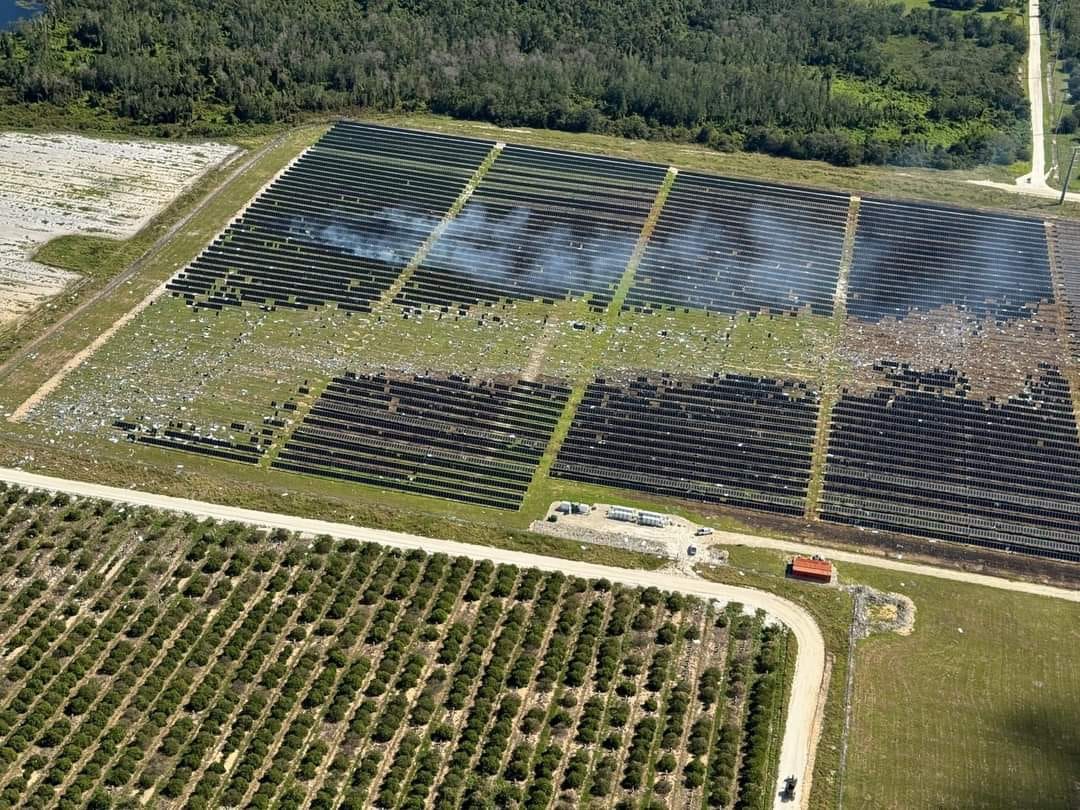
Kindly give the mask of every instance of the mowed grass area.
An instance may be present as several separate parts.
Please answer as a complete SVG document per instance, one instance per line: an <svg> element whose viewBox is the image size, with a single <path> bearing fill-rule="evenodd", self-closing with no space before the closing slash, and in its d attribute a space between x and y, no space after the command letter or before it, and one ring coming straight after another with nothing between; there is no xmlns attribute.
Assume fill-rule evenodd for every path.
<svg viewBox="0 0 1080 810"><path fill-rule="evenodd" d="M844 808L993 810L1008 808L1063 810L1076 806L1080 752L1080 604L844 563L837 565L842 584L858 583L911 597L917 608L913 634L877 633L856 644L852 723L842 784ZM841 787L833 772L838 767L841 736L846 623L835 590L784 580L785 555L770 550L732 546L729 569L713 569L713 576L773 591L805 604L817 618L836 662L815 775L814 807L833 807ZM831 790L818 791L819 781L829 785Z"/></svg>
<svg viewBox="0 0 1080 810"><path fill-rule="evenodd" d="M841 576L911 597L917 605L915 632L909 637L879 634L858 644L852 728L844 806L894 809L951 807L960 810L997 810L1001 808L1060 810L1076 807L1080 793L1080 604L862 567L840 565Z"/></svg>
<svg viewBox="0 0 1080 810"><path fill-rule="evenodd" d="M652 570L662 567L665 561L651 555L524 532L529 520L523 512L511 512L310 476L305 476L156 448L101 441L72 448L68 442L8 429L0 443L0 466L12 467L30 464L34 471L82 480L87 480L264 511L277 512L529 552L600 564Z"/></svg>
<svg viewBox="0 0 1080 810"><path fill-rule="evenodd" d="M725 315L696 310L679 310L649 314L621 313L618 317L609 343L600 359L601 372L615 372L661 370L674 374L705 375L724 369L734 369L753 374L777 375L787 378L819 379L833 366L832 350L840 330L839 319L822 317L806 311L794 316L787 314Z"/></svg>

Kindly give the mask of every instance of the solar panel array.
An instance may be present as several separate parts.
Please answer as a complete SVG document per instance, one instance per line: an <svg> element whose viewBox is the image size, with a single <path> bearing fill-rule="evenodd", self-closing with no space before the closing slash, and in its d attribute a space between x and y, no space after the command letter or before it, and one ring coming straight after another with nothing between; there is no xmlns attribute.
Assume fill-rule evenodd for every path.
<svg viewBox="0 0 1080 810"><path fill-rule="evenodd" d="M334 378L290 436L272 464L277 469L329 477L493 507L518 508L568 398L570 390L562 385L519 381L511 383L456 376L401 376L347 373Z"/></svg>
<svg viewBox="0 0 1080 810"><path fill-rule="evenodd" d="M763 184L681 172L675 180L637 270L624 309L649 312L667 308L692 308L724 313L769 311L775 313L796 312L808 306L815 315L832 314L850 200L848 195Z"/></svg>
<svg viewBox="0 0 1080 810"><path fill-rule="evenodd" d="M1074 359L1080 360L1080 222L1060 220L1052 224L1052 239L1054 258L1058 269L1062 287L1065 318L1068 331L1069 349Z"/></svg>
<svg viewBox="0 0 1080 810"><path fill-rule="evenodd" d="M495 144L489 142L343 122L336 125L263 192L242 215L187 268L169 283L167 288L196 307L216 309L248 303L299 309L333 305L348 311L363 312L390 287L466 187L468 182Z"/></svg>
<svg viewBox="0 0 1080 810"><path fill-rule="evenodd" d="M598 378L589 385L551 472L556 477L711 503L721 503L792 515L804 514L819 405L819 394L805 384L729 373L705 379L682 381L666 377L641 377L627 385Z"/></svg>
<svg viewBox="0 0 1080 810"><path fill-rule="evenodd" d="M200 432L196 425L179 421L171 421L163 428L145 426L126 420L119 419L114 421L113 426L125 432L129 440L139 444L192 453L227 460L254 464L259 462L265 452L264 442L257 433L244 424L235 423L231 426L234 431L244 434L244 438L238 439L231 436L224 438Z"/></svg>
<svg viewBox="0 0 1080 810"><path fill-rule="evenodd" d="M1028 329L1008 331L1004 322L1033 317L1055 298L1050 261L1055 263L1073 356L1080 359L1080 224L864 197L860 203L845 299L849 322L838 347L859 374L879 375L869 394L846 390L833 411L820 515L825 521L1080 560L1080 448L1068 380L1059 370L1051 310ZM194 306L336 307L364 313L402 278L394 305L457 312L518 301L585 299L596 312L608 310L668 172L664 166L343 122L337 125L277 180L168 287ZM681 380L657 372L626 383L600 377L591 381L552 469L553 477L795 516L804 515L820 408L820 393L807 383L736 374ZM347 373L333 379L272 459L274 468L501 508L518 509L570 394L566 385L439 376ZM622 309L644 313L680 309L716 312L832 315L851 208L849 195L679 172L650 235ZM181 421L159 429L117 421L134 442L247 463L263 460L289 414L275 413L260 429L208 435ZM492 161L460 212L446 218L486 159ZM956 323L956 342L943 351L953 306L967 317ZM998 398L973 396L970 375L982 390L999 388ZM1017 385L1031 369L1025 390L1006 396L1014 378ZM419 266L401 276L430 238Z"/></svg>
<svg viewBox="0 0 1080 810"><path fill-rule="evenodd" d="M594 310L606 309L626 267L666 172L666 167L621 160L518 146L505 146L468 201L400 291L395 303L410 307L427 306L464 311L474 306L521 300L553 301L588 296Z"/></svg>
<svg viewBox="0 0 1080 810"><path fill-rule="evenodd" d="M1054 300L1043 221L968 210L870 199L861 200L847 298L847 314L870 322L892 317L902 319L913 310L926 312L949 304L977 316L1005 320L1030 316L1041 302Z"/></svg>
<svg viewBox="0 0 1080 810"><path fill-rule="evenodd" d="M970 397L970 382L955 370L920 372L892 362L879 368L885 382L867 395L845 392L833 411L821 515L824 520L1080 561L1080 445L1068 382L1056 369L1045 367L1032 376L1025 391L1000 402Z"/></svg>

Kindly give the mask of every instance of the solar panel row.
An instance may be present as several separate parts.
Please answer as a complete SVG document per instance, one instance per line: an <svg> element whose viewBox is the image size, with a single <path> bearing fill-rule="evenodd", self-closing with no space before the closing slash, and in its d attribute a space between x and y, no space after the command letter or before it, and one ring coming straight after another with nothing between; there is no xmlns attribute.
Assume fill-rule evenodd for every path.
<svg viewBox="0 0 1080 810"><path fill-rule="evenodd" d="M394 302L411 308L427 306L465 311L472 307L507 301L533 300L551 302L562 299L588 297L594 309L605 310L621 278L666 173L665 167L592 156L506 145L465 205L403 288Z"/></svg>
<svg viewBox="0 0 1080 810"><path fill-rule="evenodd" d="M924 373L894 363L881 366L882 384L868 394L845 392L833 410L821 516L831 521L1080 561L1080 445L1068 381L1054 368L1044 368L1030 378L1027 390L1002 402L971 398L968 381L955 369Z"/></svg>
<svg viewBox="0 0 1080 810"><path fill-rule="evenodd" d="M869 199L861 200L847 298L847 315L872 322L891 317L901 319L914 309L923 312L950 305L981 317L1002 320L1029 317L1040 303L1053 301L1044 223L1040 220L951 208Z"/></svg>
<svg viewBox="0 0 1080 810"><path fill-rule="evenodd" d="M881 383L872 394L845 393L833 413L821 517L831 521L1060 556L1072 554L1078 517L1070 468L1080 454L1067 379L1054 363L1024 360L1027 331L1004 334L1002 324L1029 319L1055 300L1049 261L1056 263L1075 356L1080 356L1080 226L971 210L862 198L853 234L849 232L850 196L679 172L647 242L623 309L640 313L693 308L728 314L757 312L834 315L846 234L854 239L844 301L850 325L872 325L954 308L979 324L974 335L920 337L918 364L911 365L908 340L873 342L860 350L880 360ZM666 167L564 152L462 139L342 122L299 160L169 287L197 307L244 304L303 308L331 305L361 313L393 286L487 157L494 160L460 212L453 216L394 298L400 307L463 311L502 302L583 298L597 311L608 309L667 172ZM794 515L804 514L820 401L814 386L765 377L728 375L678 381L654 374L625 385L598 377L589 387L552 471L558 477ZM567 387L450 378L354 376L337 377L287 442L274 466L511 509L518 505L568 396ZM972 397L968 370L935 361L935 340L976 340L1009 366L1032 370L1027 388L1000 402ZM178 425L172 434L140 435L139 440L246 460L259 449L220 446Z"/></svg>
<svg viewBox="0 0 1080 810"><path fill-rule="evenodd" d="M1080 223L1074 221L1061 220L1053 222L1051 227L1054 259L1058 269L1062 288L1069 347L1073 360L1080 361Z"/></svg>
<svg viewBox="0 0 1080 810"><path fill-rule="evenodd" d="M819 394L805 384L741 375L730 374L695 380L641 377L627 385L599 378L589 385L552 470L553 476L712 503L721 503L798 516L804 512L819 405Z"/></svg>
<svg viewBox="0 0 1080 810"><path fill-rule="evenodd" d="M234 429L245 437L237 440L231 436L223 438L199 432L197 426L179 421L169 422L165 428L146 427L134 422L118 419L113 422L115 427L125 432L130 440L139 444L192 453L227 460L253 464L258 463L265 451L262 441L255 431L250 430L244 425L233 425Z"/></svg>
<svg viewBox="0 0 1080 810"><path fill-rule="evenodd" d="M389 288L460 195L494 143L342 122L332 129L265 190L239 218L185 270L169 283L168 288L195 306L214 309L248 303L303 309L333 304L347 311L365 312Z"/></svg>
<svg viewBox="0 0 1080 810"><path fill-rule="evenodd" d="M805 308L820 316L832 313L850 201L849 195L784 187L680 172L670 191L636 274L624 308L642 312L679 308L693 308L728 314L740 312L796 312Z"/></svg>
<svg viewBox="0 0 1080 810"><path fill-rule="evenodd" d="M214 308L245 303L300 308L332 305L362 313L390 287L456 201L495 144L489 142L341 122L267 189L235 223L168 287L197 306ZM588 297L595 310L605 310L619 283L667 171L664 166L511 145L501 149L492 166L395 298L400 306L464 310L505 301ZM690 307L729 314L760 311L832 314L850 202L848 195L680 172L675 179L635 275L625 308L641 312ZM865 198L861 202L846 302L848 314L869 321L950 305L998 319L1023 317L1052 296L1043 222L1033 219Z"/></svg>
<svg viewBox="0 0 1080 810"><path fill-rule="evenodd" d="M334 378L292 434L272 464L273 468L352 481L498 508L518 508L570 393L562 384L476 380L465 377L374 375L347 374Z"/></svg>

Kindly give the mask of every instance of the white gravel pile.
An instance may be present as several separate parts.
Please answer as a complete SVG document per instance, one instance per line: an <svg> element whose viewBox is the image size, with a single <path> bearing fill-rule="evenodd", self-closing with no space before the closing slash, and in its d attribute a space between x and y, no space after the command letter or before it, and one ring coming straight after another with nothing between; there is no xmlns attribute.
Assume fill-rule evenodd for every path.
<svg viewBox="0 0 1080 810"><path fill-rule="evenodd" d="M61 291L79 276L29 261L38 246L61 234L97 234L120 238L132 236L168 204L211 168L237 152L235 147L218 144L176 144L145 141L120 142L69 135L37 135L0 132L0 325L14 320Z"/></svg>

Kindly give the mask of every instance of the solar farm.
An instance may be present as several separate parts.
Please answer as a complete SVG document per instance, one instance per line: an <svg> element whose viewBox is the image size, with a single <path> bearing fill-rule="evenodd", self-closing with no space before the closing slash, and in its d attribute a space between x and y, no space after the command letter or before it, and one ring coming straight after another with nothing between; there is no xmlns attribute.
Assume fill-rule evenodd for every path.
<svg viewBox="0 0 1080 810"><path fill-rule="evenodd" d="M295 488L332 486L352 497L522 524L543 515L550 501L584 492L606 502L661 504L702 515L732 514L751 527L756 515L871 542L881 536L951 542L1065 560L1080 561L1080 449L1075 408L1080 356L1080 228L1066 222L731 179L639 162L341 121L277 177L154 301L28 415L25 428L97 452L125 454L151 464L212 470Z"/></svg>

